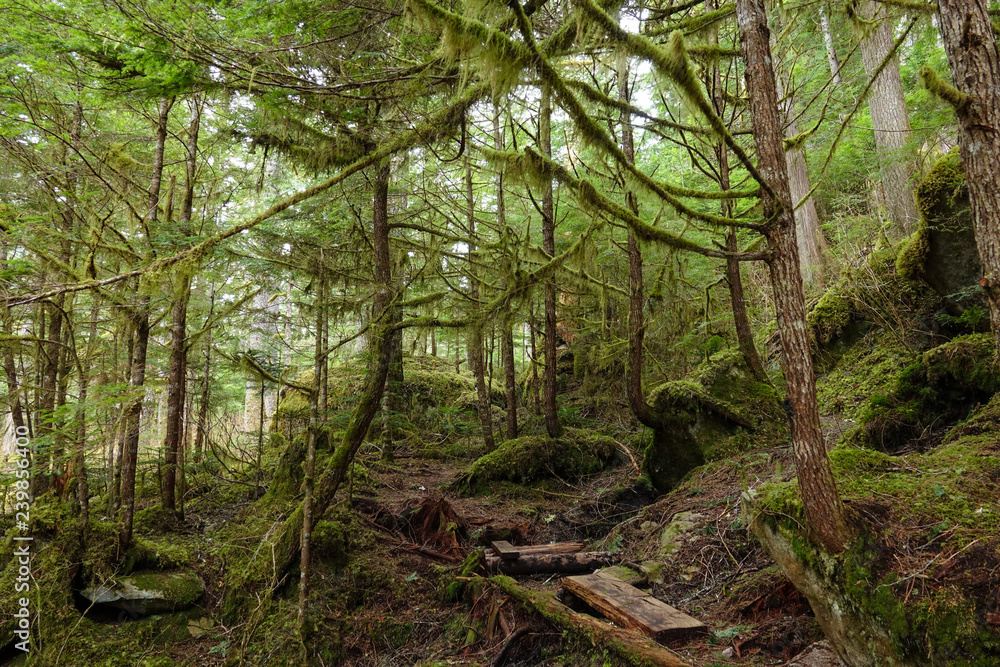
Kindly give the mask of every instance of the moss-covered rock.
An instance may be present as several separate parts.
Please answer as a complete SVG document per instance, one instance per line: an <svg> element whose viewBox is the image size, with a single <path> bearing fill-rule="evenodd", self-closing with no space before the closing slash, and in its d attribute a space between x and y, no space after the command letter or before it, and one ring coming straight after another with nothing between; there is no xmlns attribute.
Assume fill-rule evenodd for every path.
<svg viewBox="0 0 1000 667"><path fill-rule="evenodd" d="M919 228L896 262L901 273L909 277L922 279L944 298L955 316L974 304L981 307L985 302L977 283L982 274L976 243L964 170L956 148L939 160L916 189L918 209L921 217Z"/></svg>
<svg viewBox="0 0 1000 667"><path fill-rule="evenodd" d="M479 458L464 472L454 484L457 488L468 491L482 490L489 482L506 481L526 484L549 477L576 478L601 471L614 459L618 451L617 445L613 439L589 430L566 428L563 436L557 440L542 436L527 436L503 442L493 451Z"/></svg>
<svg viewBox="0 0 1000 667"><path fill-rule="evenodd" d="M159 613L180 611L188 608L196 602L205 592L204 584L194 571L182 571L180 572L138 572L127 576L117 577L113 581L86 587L80 592L84 597L95 603L109 605L129 612L134 616L142 616Z"/></svg>
<svg viewBox="0 0 1000 667"><path fill-rule="evenodd" d="M994 341L988 334L974 334L956 338L924 353L895 376L890 393L873 395L860 413L858 426L849 437L856 444L891 452L920 439L945 430L967 416L973 407L986 401L1000 389L1000 378Z"/></svg>
<svg viewBox="0 0 1000 667"><path fill-rule="evenodd" d="M646 448L643 467L654 487L661 492L669 491L693 468L707 461L725 457L753 446L772 446L783 440L785 416L777 393L771 385L756 381L738 350L729 349L712 356L684 380L665 383L651 392L649 402L659 423L650 445Z"/></svg>

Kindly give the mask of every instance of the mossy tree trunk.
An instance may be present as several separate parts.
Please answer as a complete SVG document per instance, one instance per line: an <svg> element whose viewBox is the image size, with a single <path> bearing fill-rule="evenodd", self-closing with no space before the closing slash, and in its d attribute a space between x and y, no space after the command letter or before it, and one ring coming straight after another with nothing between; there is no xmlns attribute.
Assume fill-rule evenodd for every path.
<svg viewBox="0 0 1000 667"><path fill-rule="evenodd" d="M764 218L768 221L765 233L770 253L769 268L781 341L782 359L788 399L791 405L792 439L797 469L797 476L808 526L812 536L835 554L844 549L849 538L843 510L821 433L811 352L806 321L804 290L800 270L779 110L763 0L737 0L735 4L741 47L745 63L750 107L759 171L763 178L761 198Z"/></svg>
<svg viewBox="0 0 1000 667"><path fill-rule="evenodd" d="M557 355L557 338L556 285L554 275L548 275L543 280L545 320L544 341L545 354L543 402L546 430L550 438L559 438L563 431L558 415L556 403ZM551 257L555 257L555 247L554 234L555 226L553 192L551 177L547 177L542 194L542 226L543 250ZM551 159L551 118L552 110L549 84L542 84L539 119L539 138L541 153Z"/></svg>
<svg viewBox="0 0 1000 667"><path fill-rule="evenodd" d="M206 328L203 340L204 349L203 353L204 357L201 380L198 415L195 426L196 430L193 446L193 464L201 463L204 448L207 444L207 440L209 436L209 427L208 420L209 416L211 369L211 345L212 329L208 325L211 321L214 312L215 294L215 282L210 286L209 309L206 319Z"/></svg>
<svg viewBox="0 0 1000 667"><path fill-rule="evenodd" d="M492 411L490 398L485 379L486 371L484 357L483 323L481 318L480 285L476 263L477 239L471 157L466 152L465 165L465 183L467 230L469 235L468 250L470 290L470 297L472 304L472 319L468 341L468 354L475 379L477 394L477 408L484 444L487 451L493 451L495 446L492 422Z"/></svg>
<svg viewBox="0 0 1000 667"><path fill-rule="evenodd" d="M503 311L501 317L501 360L504 370L506 405L506 439L514 439L518 437L517 385L514 357L513 315L510 302L508 299L503 305ZM507 252L512 252L508 244L510 240L510 233L507 227L504 174L501 167L497 174L496 196L497 200L496 207L497 223L505 242L504 245ZM497 151L504 151L504 140L500 120L500 110L498 106L493 119L494 147ZM509 276L513 269L511 261L505 268L505 274ZM508 282L505 278L502 285L506 288Z"/></svg>
<svg viewBox="0 0 1000 667"><path fill-rule="evenodd" d="M942 36L954 83L959 93L956 108L959 124L959 142L961 158L965 168L977 245L983 272L982 284L988 298L993 333L1000 348L1000 166L1000 55L986 0L941 0L938 4Z"/></svg>
<svg viewBox="0 0 1000 667"><path fill-rule="evenodd" d="M341 441L336 447L326 467L314 485L310 514L312 518L321 517L333 501L347 474L350 465L380 407L391 360L387 340L392 331L389 312L395 298L389 244L388 191L390 172L390 160L385 158L377 167L374 181L372 243L373 250L375 291L370 324L369 347L373 360L358 401ZM305 524L304 508L301 504L285 521L280 534L274 545L274 564L276 572L285 573L301 550L302 531ZM228 591L229 595L241 596L244 591Z"/></svg>
<svg viewBox="0 0 1000 667"><path fill-rule="evenodd" d="M887 212L891 223L900 233L911 233L916 227L918 218L911 180L914 168L913 162L904 152L910 137L910 126L897 58L894 52L892 24L882 3L868 0L862 11L864 18L877 24L861 41L862 59L867 76L875 78L868 98ZM880 71L878 70L887 57L890 61Z"/></svg>
<svg viewBox="0 0 1000 667"><path fill-rule="evenodd" d="M176 498L179 452L183 431L187 373L187 313L191 292L192 276L183 274L175 277L175 290L171 325L169 370L167 386L167 409L163 453L164 462L161 483L161 505L167 510L176 511ZM190 238L193 212L193 204L197 175L197 146L201 117L200 101L196 98L191 101L191 118L188 128L185 161L185 184L178 227L181 238Z"/></svg>

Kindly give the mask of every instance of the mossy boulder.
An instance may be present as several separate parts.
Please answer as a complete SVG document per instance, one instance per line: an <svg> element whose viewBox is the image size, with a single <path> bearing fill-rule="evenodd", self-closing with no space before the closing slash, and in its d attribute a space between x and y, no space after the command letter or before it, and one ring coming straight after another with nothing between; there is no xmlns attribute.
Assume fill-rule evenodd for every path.
<svg viewBox="0 0 1000 667"><path fill-rule="evenodd" d="M108 605L128 612L137 617L160 613L182 611L193 605L205 592L204 584L194 571L181 571L179 572L139 572L126 576L118 577L111 582L89 586L81 591L82 596L94 603Z"/></svg>
<svg viewBox="0 0 1000 667"><path fill-rule="evenodd" d="M651 443L645 450L643 467L654 487L661 492L668 492L692 469L705 462L728 456L755 446L772 446L783 441L785 417L777 391L770 385L756 380L738 350L729 349L712 356L684 380L664 383L652 391L648 400L658 424Z"/></svg>
<svg viewBox="0 0 1000 667"><path fill-rule="evenodd" d="M959 315L971 306L984 307L984 296L977 283L982 274L973 226L967 184L957 147L939 160L919 185L916 191L920 220L919 227L899 254L896 265L897 272L906 279L914 280L921 279L943 298L953 315Z"/></svg>
<svg viewBox="0 0 1000 667"><path fill-rule="evenodd" d="M915 443L936 444L945 430L969 415L970 410L978 404L987 402L1000 388L1000 375L994 341L989 334L973 334L959 337L925 352L895 376L891 393L873 395L860 413L858 426L849 437L855 444L890 452Z"/></svg>
<svg viewBox="0 0 1000 667"><path fill-rule="evenodd" d="M566 428L562 437L554 439L543 436L527 436L503 442L493 451L477 459L453 484L459 489L469 491L481 490L490 482L506 481L524 484L555 476L572 479L599 472L614 460L618 451L615 441L611 438L589 430Z"/></svg>

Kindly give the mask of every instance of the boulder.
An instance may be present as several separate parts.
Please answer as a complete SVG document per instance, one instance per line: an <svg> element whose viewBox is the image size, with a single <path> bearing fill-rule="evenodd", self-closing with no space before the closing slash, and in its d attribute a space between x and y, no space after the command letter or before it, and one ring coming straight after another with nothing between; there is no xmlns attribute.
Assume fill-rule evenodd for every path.
<svg viewBox="0 0 1000 667"><path fill-rule="evenodd" d="M644 470L654 487L661 492L668 492L678 484L690 470L708 461L724 458L756 446L774 446L785 439L784 426L786 419L777 393L771 385L755 380L738 349L727 349L712 356L685 379L664 383L652 391L648 400L659 426L654 430L652 443L646 449L643 462Z"/></svg>
<svg viewBox="0 0 1000 667"><path fill-rule="evenodd" d="M968 190L963 167L956 148L938 161L917 188L916 197L921 218L919 227L897 259L897 271L903 277L909 279L921 279L943 298L953 315L959 315L971 306L985 307L985 297L978 285L982 273L973 226Z"/></svg>
<svg viewBox="0 0 1000 667"><path fill-rule="evenodd" d="M81 595L92 602L121 609L136 617L154 614L181 611L191 607L205 592L204 584L196 573L191 571L178 572L140 572L117 578L108 583L90 586L81 591Z"/></svg>

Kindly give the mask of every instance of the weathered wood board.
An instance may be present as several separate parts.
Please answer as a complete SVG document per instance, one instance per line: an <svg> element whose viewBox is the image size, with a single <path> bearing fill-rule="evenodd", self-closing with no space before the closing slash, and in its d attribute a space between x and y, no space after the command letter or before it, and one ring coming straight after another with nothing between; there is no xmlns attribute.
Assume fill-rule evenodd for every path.
<svg viewBox="0 0 1000 667"><path fill-rule="evenodd" d="M520 552L518 548L513 546L507 541L492 541L492 548L501 559L506 560L515 560L520 556Z"/></svg>
<svg viewBox="0 0 1000 667"><path fill-rule="evenodd" d="M605 552L587 552L552 554L526 554L522 553L519 558L514 560L505 560L493 554L486 554L486 567L492 573L502 573L510 575L526 575L544 573L564 573L569 574L585 572L589 572L609 564L611 560L611 555Z"/></svg>
<svg viewBox="0 0 1000 667"><path fill-rule="evenodd" d="M584 546L584 542L564 542L545 544L518 546L512 546L508 541L495 541L491 543L493 552L499 557L505 560L513 560L521 556L532 555L546 555L576 553L582 551Z"/></svg>
<svg viewBox="0 0 1000 667"><path fill-rule="evenodd" d="M587 575L565 577L562 586L620 626L638 631L660 642L694 633L707 631L705 624L655 598L649 594L607 574L598 573Z"/></svg>

